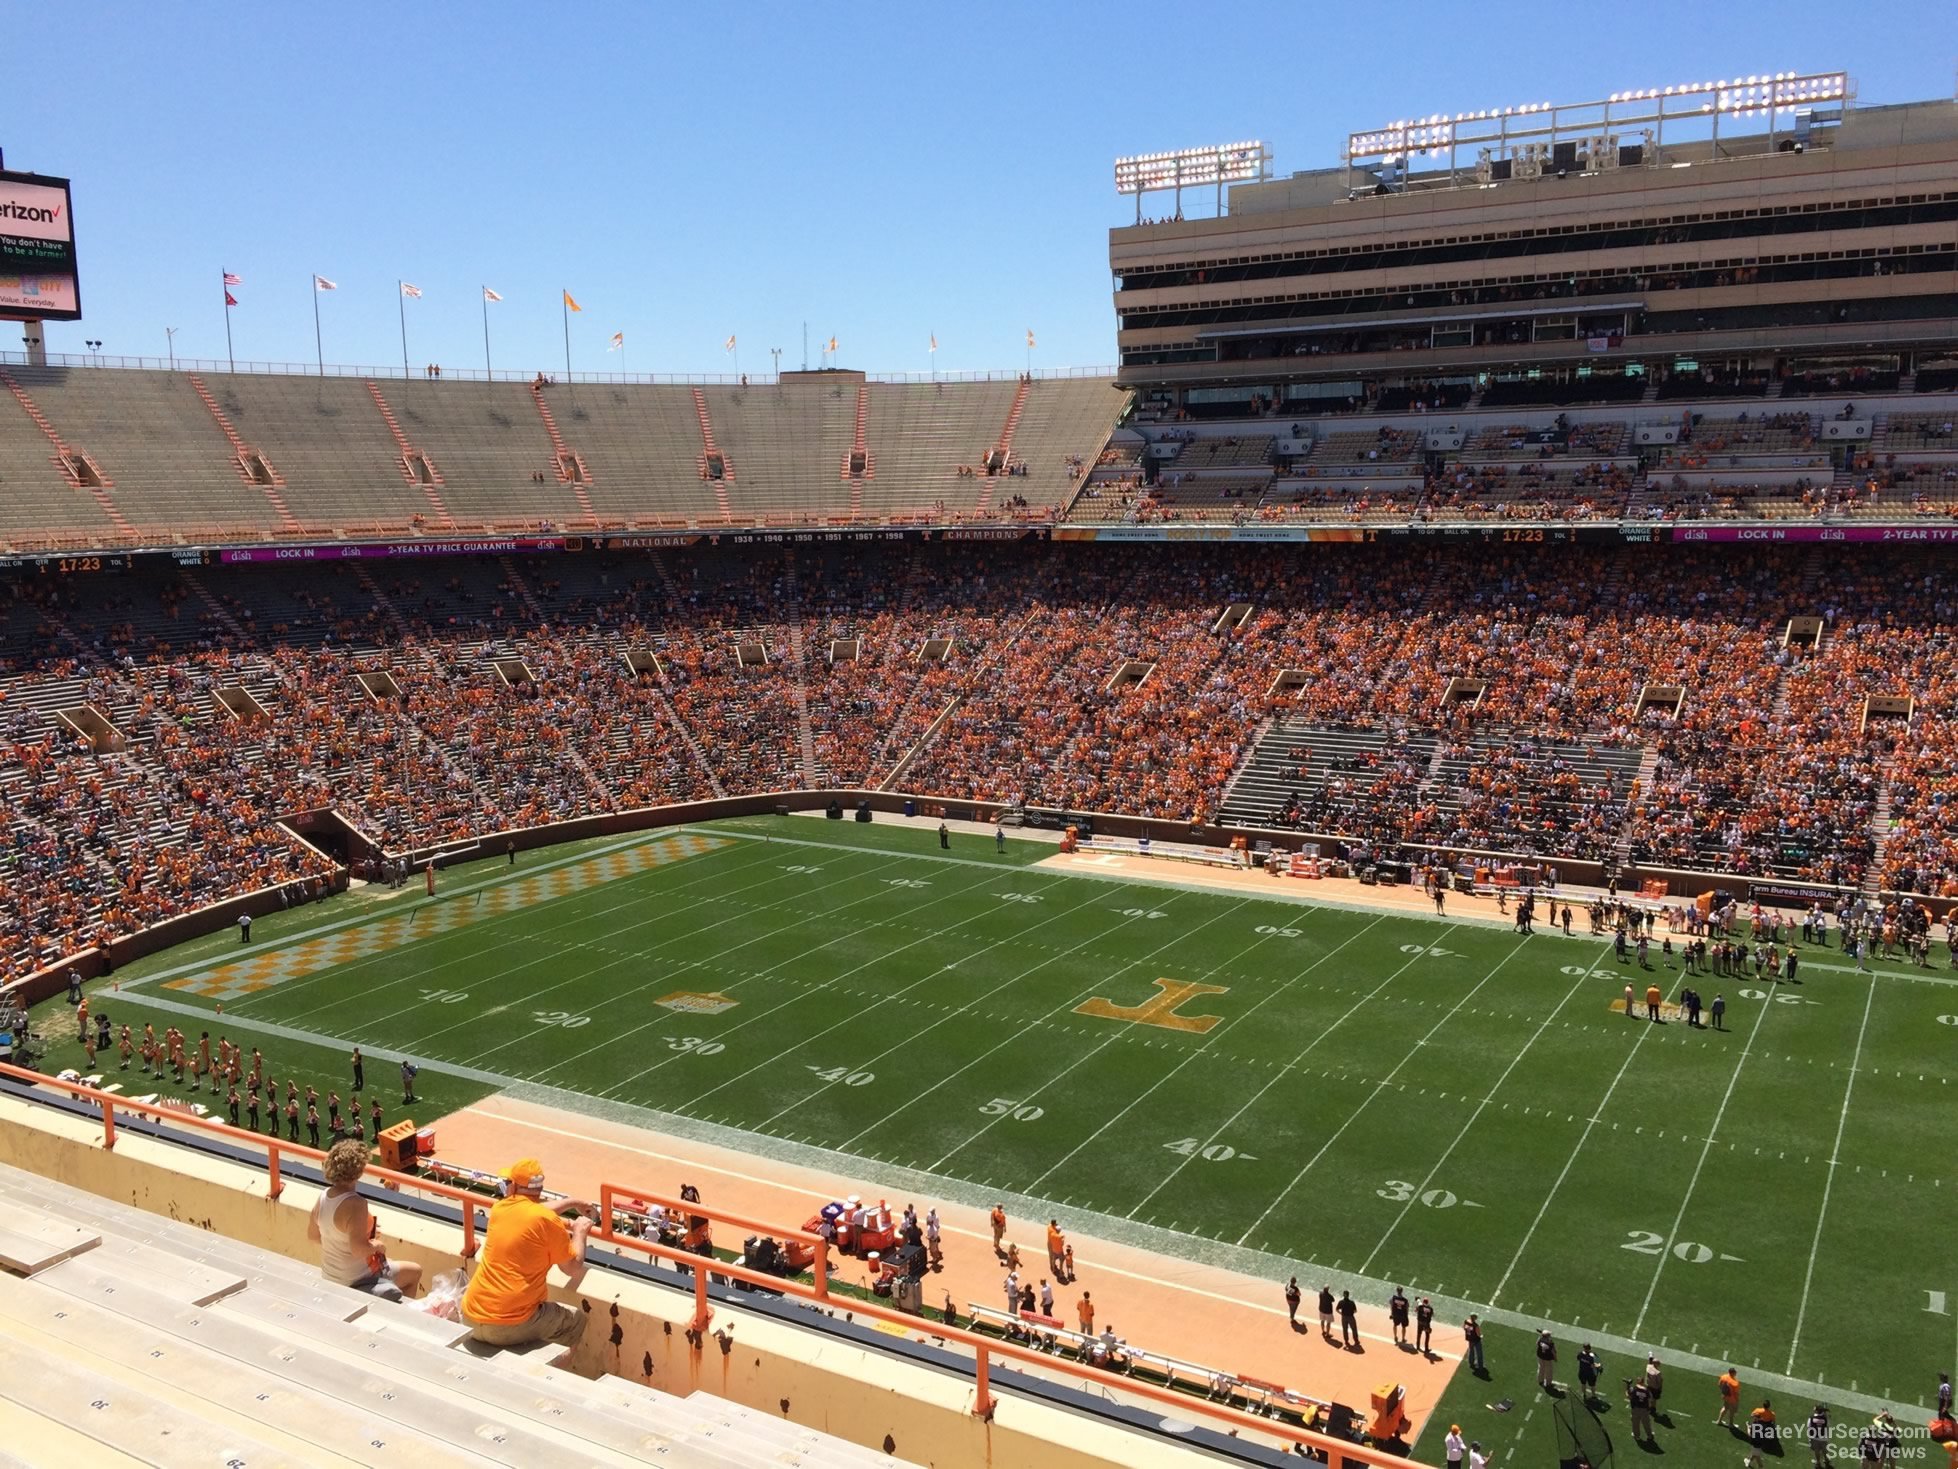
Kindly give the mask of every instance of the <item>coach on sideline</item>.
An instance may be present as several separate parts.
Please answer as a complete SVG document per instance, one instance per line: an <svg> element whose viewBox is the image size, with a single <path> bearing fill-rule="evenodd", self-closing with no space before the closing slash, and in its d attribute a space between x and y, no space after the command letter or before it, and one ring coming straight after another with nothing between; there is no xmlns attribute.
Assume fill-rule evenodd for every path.
<svg viewBox="0 0 1958 1469"><path fill-rule="evenodd" d="M577 1287L587 1271L586 1244L592 1224L582 1200L563 1200L547 1207L541 1199L544 1177L542 1165L536 1159L523 1159L506 1170L507 1195L491 1207L480 1262L461 1300L461 1315L474 1340L495 1346L510 1346L536 1341L553 1341L572 1346L583 1336L587 1314L547 1300L547 1277L552 1265L560 1268L570 1286ZM581 1216L567 1223L566 1213Z"/></svg>

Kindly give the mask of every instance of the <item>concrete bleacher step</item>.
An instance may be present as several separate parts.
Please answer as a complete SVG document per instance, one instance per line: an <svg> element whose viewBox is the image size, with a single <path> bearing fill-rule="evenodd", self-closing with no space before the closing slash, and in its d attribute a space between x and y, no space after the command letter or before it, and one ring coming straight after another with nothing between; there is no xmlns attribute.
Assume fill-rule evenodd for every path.
<svg viewBox="0 0 1958 1469"><path fill-rule="evenodd" d="M487 1414L466 1398L391 1378L317 1344L303 1329L319 1323L295 1322L290 1329L277 1329L225 1308L188 1307L138 1286L127 1286L110 1299L115 1308L174 1337L262 1371L288 1384L329 1394L344 1402L414 1428L439 1442L468 1447L480 1460L515 1466L537 1464L607 1464L619 1462L607 1455L585 1453L548 1432L539 1432L515 1422L511 1414ZM364 1331L352 1323L334 1323L368 1341L379 1341L384 1334ZM402 1346L415 1346L403 1336L395 1340Z"/></svg>
<svg viewBox="0 0 1958 1469"><path fill-rule="evenodd" d="M595 1450L611 1451L633 1459L650 1456L671 1459L678 1443L651 1423L589 1408L568 1412L565 1399L553 1386L504 1364L495 1356L480 1359L469 1353L436 1348L396 1335L363 1331L358 1324L294 1316L288 1325L295 1343L345 1359L349 1366L366 1368L372 1375L496 1408L501 1414L574 1437ZM243 1312L249 1305L250 1294L224 1304L226 1313Z"/></svg>
<svg viewBox="0 0 1958 1469"><path fill-rule="evenodd" d="M69 1214L115 1241L154 1246L218 1270L237 1271L253 1289L262 1289L296 1305L348 1318L360 1317L366 1324L414 1334L439 1346L450 1346L467 1336L467 1327L429 1315L411 1304L392 1302L325 1281L315 1266L246 1245L198 1227L89 1194L63 1190L61 1197L44 1199L39 1208L53 1215ZM9 1200L19 1197L10 1186L26 1177L0 1165L0 1228L7 1224Z"/></svg>
<svg viewBox="0 0 1958 1469"><path fill-rule="evenodd" d="M0 1199L0 1267L18 1274L32 1275L97 1246L100 1242L100 1235L79 1226L20 1209Z"/></svg>
<svg viewBox="0 0 1958 1469"><path fill-rule="evenodd" d="M36 1274L35 1278L82 1297L110 1301L133 1290L132 1281L156 1281L155 1293L170 1303L202 1307L245 1288L244 1275L204 1266L164 1251L124 1241L118 1243L112 1252L94 1251L68 1259Z"/></svg>
<svg viewBox="0 0 1958 1469"><path fill-rule="evenodd" d="M19 1340L0 1340L0 1397L33 1414L42 1414L73 1427L78 1433L113 1453L127 1449L139 1462L163 1469L206 1469L212 1465L236 1466L240 1469L269 1469L278 1465L302 1466L310 1461L274 1449L262 1441L214 1424L194 1411L130 1387L97 1370L80 1365L59 1354L34 1350ZM87 1450L89 1463L100 1462L93 1446Z"/></svg>
<svg viewBox="0 0 1958 1469"><path fill-rule="evenodd" d="M89 1354L95 1361L140 1375L161 1389L189 1394L208 1406L249 1419L270 1419L326 1457L397 1469L432 1469L476 1463L474 1451L452 1449L401 1430L388 1416L362 1412L324 1394L280 1382L256 1370L252 1364L235 1362L180 1340L150 1324L75 1299L34 1282L0 1282L0 1321L11 1331L34 1332Z"/></svg>
<svg viewBox="0 0 1958 1469"><path fill-rule="evenodd" d="M523 1362L516 1369L550 1386L555 1392L590 1409L625 1414L637 1421L659 1423L689 1442L710 1442L733 1462L745 1464L832 1466L888 1466L893 1460L881 1453L702 1392L680 1397L648 1384L613 1374L589 1380L539 1362Z"/></svg>

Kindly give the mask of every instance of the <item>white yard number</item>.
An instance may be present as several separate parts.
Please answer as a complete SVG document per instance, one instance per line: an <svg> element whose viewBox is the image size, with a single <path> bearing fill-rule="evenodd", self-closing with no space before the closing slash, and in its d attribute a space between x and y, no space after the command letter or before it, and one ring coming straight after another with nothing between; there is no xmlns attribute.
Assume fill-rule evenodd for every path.
<svg viewBox="0 0 1958 1469"><path fill-rule="evenodd" d="M1736 991L1740 998L1752 1000L1772 1000L1783 1005L1818 1004L1821 1002L1806 999L1799 995L1784 993L1772 993L1756 988L1744 988Z"/></svg>
<svg viewBox="0 0 1958 1469"><path fill-rule="evenodd" d="M1426 955L1434 957L1461 957L1456 951L1450 951L1438 946L1427 946L1415 944L1404 944L1399 947L1401 952L1412 955Z"/></svg>
<svg viewBox="0 0 1958 1469"><path fill-rule="evenodd" d="M1958 1014L1944 1014L1936 1017L1938 1023L1950 1026L1958 1026Z"/></svg>
<svg viewBox="0 0 1958 1469"><path fill-rule="evenodd" d="M897 888L920 889L930 886L929 880L909 878L886 879L886 884Z"/></svg>
<svg viewBox="0 0 1958 1469"><path fill-rule="evenodd" d="M725 1051L725 1045L719 1042L692 1036L676 1037L668 1036L665 1041L669 1049L676 1052L689 1052L701 1056L711 1056Z"/></svg>
<svg viewBox="0 0 1958 1469"><path fill-rule="evenodd" d="M558 1010L540 1011L533 1012L533 1019L541 1025L569 1028L578 1028L589 1024L589 1017Z"/></svg>
<svg viewBox="0 0 1958 1469"><path fill-rule="evenodd" d="M1018 1103L1011 1099L995 1098L978 1108L984 1116L1008 1117L1021 1122L1033 1122L1044 1115L1044 1109L1036 1105Z"/></svg>
<svg viewBox="0 0 1958 1469"><path fill-rule="evenodd" d="M1402 1180L1388 1179L1376 1192L1377 1196L1393 1202L1407 1203L1417 1198L1418 1185ZM1453 1192L1440 1188L1431 1188L1418 1193L1418 1200L1422 1205L1432 1208L1453 1208L1460 1200Z"/></svg>
<svg viewBox="0 0 1958 1469"><path fill-rule="evenodd" d="M1741 1262L1741 1258L1716 1251L1710 1247L1694 1241L1680 1241L1671 1246L1671 1253L1684 1263L1693 1264L1707 1263L1717 1258L1724 1261ZM1663 1236L1656 1232L1637 1230L1628 1232L1628 1241L1621 1248L1637 1253L1657 1257L1667 1252Z"/></svg>
<svg viewBox="0 0 1958 1469"><path fill-rule="evenodd" d="M1300 930L1292 928L1285 928L1268 925L1260 925L1256 927L1255 932L1261 935L1291 938L1300 936Z"/></svg>
<svg viewBox="0 0 1958 1469"><path fill-rule="evenodd" d="M1927 1299L1926 1312L1932 1314L1949 1315L1946 1304L1946 1292L1941 1290L1933 1290L1926 1288Z"/></svg>
<svg viewBox="0 0 1958 1469"><path fill-rule="evenodd" d="M1625 972L1601 968L1591 968L1575 965L1561 966L1561 973L1567 976L1577 978L1587 977L1596 978L1611 978Z"/></svg>
<svg viewBox="0 0 1958 1469"><path fill-rule="evenodd" d="M1138 908L1126 908L1128 909L1110 910L1116 912L1121 916L1134 919L1160 919L1168 915L1160 911Z"/></svg>
<svg viewBox="0 0 1958 1469"><path fill-rule="evenodd" d="M1011 903L1036 904L1042 901L1041 896L1034 894L1006 892L994 894L1002 901Z"/></svg>
<svg viewBox="0 0 1958 1469"><path fill-rule="evenodd" d="M468 1000L468 993L464 991L437 988L439 989L423 989L419 992L424 1001L429 1003L450 1004L459 1003Z"/></svg>
<svg viewBox="0 0 1958 1469"><path fill-rule="evenodd" d="M819 865L797 864L784 865L781 870L786 872L807 874L819 872L823 869Z"/></svg>
<svg viewBox="0 0 1958 1469"><path fill-rule="evenodd" d="M806 1068L817 1075L822 1081L855 1087L867 1085L875 1081L874 1073L867 1071L850 1072L844 1066L824 1069L810 1063Z"/></svg>
<svg viewBox="0 0 1958 1469"><path fill-rule="evenodd" d="M1230 1146L1219 1143L1203 1144L1199 1139L1191 1137L1164 1144L1165 1149L1189 1158L1200 1157L1207 1161L1219 1162L1238 1157L1248 1160L1255 1160L1254 1155L1240 1154Z"/></svg>

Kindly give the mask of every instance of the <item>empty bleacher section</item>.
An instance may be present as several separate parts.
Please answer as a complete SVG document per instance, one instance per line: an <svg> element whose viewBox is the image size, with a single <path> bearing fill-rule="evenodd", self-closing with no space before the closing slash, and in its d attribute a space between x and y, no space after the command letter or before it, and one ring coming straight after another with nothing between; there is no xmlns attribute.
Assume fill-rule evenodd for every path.
<svg viewBox="0 0 1958 1469"><path fill-rule="evenodd" d="M779 384L702 390L718 446L733 466L728 502L736 518L817 520L848 512L848 491L839 488L839 464L848 457L854 439L856 375L793 374Z"/></svg>
<svg viewBox="0 0 1958 1469"><path fill-rule="evenodd" d="M698 472L699 434L691 394L686 388L591 384L546 387L543 392L566 438L578 444L592 471L589 496L602 522L647 525L708 522L720 518L715 497Z"/></svg>
<svg viewBox="0 0 1958 1469"><path fill-rule="evenodd" d="M0 525L0 546L69 540L80 546L116 544L127 527L117 525L97 498L105 492L86 489L59 462L66 443L49 436L53 426L35 422L33 400L9 389L6 381L0 381L0 502L6 505L5 525Z"/></svg>
<svg viewBox="0 0 1958 1469"><path fill-rule="evenodd" d="M8 372L64 439L84 451L110 483L107 497L133 527L160 538L273 530L280 521L263 492L244 482L224 435L183 374L55 368L14 367Z"/></svg>
<svg viewBox="0 0 1958 1469"><path fill-rule="evenodd" d="M507 529L575 525L587 519L571 487L561 478L556 453L538 408L538 391L526 385L392 380L377 386L406 440L431 458L443 478L440 495L458 522L492 525Z"/></svg>
<svg viewBox="0 0 1958 1469"><path fill-rule="evenodd" d="M274 466L285 481L284 495L306 525L345 533L378 526L408 527L418 518L442 520L421 483L423 466L409 467L365 383L359 379L235 374L207 376L206 386L242 436ZM438 478L445 470L430 452L424 466Z"/></svg>

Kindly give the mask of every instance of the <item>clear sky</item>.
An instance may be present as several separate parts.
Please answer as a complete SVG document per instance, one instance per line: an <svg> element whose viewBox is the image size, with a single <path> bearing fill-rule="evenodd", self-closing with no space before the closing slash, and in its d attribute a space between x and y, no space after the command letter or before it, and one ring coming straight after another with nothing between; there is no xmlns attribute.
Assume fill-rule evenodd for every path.
<svg viewBox="0 0 1958 1469"><path fill-rule="evenodd" d="M16 2L15 41L35 14L38 59L12 53L0 99L0 141L9 168L73 176L85 322L48 327L50 349L162 356L169 325L180 357L224 357L220 271L242 276L232 321L240 359L311 362L313 271L339 283L321 302L328 362L399 364L396 280L423 289L407 306L411 361L482 367L481 285L503 293L490 318L498 368L562 367L561 287L585 308L571 319L574 368L616 369L605 340L622 330L630 372L725 372L736 366L761 374L778 346L788 368L834 333L841 367L925 372L933 332L939 371L1020 368L1031 328L1038 367L1114 361L1106 228L1133 218L1110 178L1116 155L1254 138L1271 145L1279 173L1334 165L1344 133L1419 114L1548 101L1760 71L1847 69L1864 104L1951 97L1958 41L1950 0L1582 3L1209 4L1064 0L956 5L418 3L193 5L167 0Z"/></svg>

